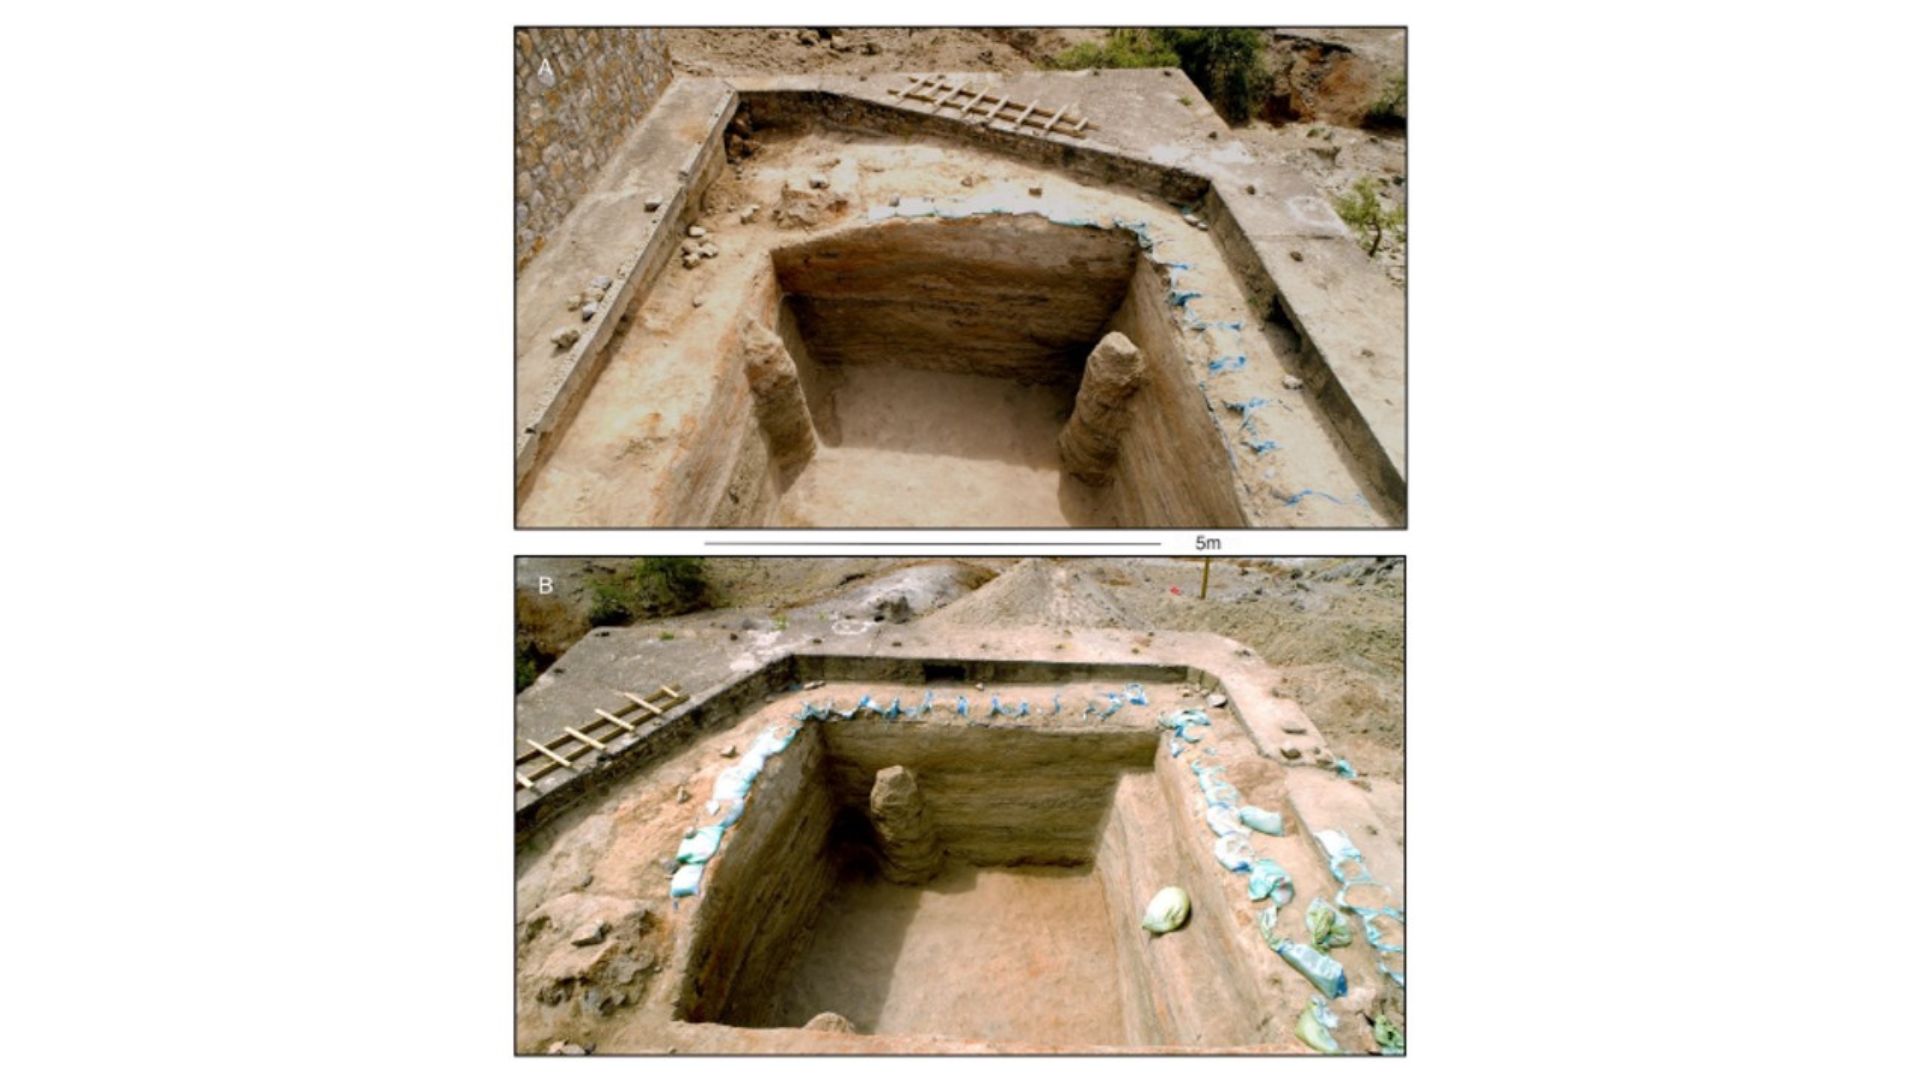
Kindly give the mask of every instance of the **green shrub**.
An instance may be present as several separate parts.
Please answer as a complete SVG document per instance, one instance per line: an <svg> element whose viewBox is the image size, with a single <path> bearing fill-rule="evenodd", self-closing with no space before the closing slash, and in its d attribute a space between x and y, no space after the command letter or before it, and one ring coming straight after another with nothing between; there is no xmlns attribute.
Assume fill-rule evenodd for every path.
<svg viewBox="0 0 1920 1080"><path fill-rule="evenodd" d="M675 615L709 606L712 599L702 560L690 557L666 556L637 559L627 572L611 580L592 583L588 619L593 626L624 625L639 618Z"/></svg>
<svg viewBox="0 0 1920 1080"><path fill-rule="evenodd" d="M1245 123L1270 91L1271 76L1264 62L1264 41L1259 31L1243 28L1122 28L1109 31L1105 41L1082 43L1065 50L1044 62L1045 66L1058 69L1180 67L1230 123Z"/></svg>
<svg viewBox="0 0 1920 1080"><path fill-rule="evenodd" d="M1178 66L1179 60L1175 53L1157 40L1157 32L1139 28L1110 29L1104 42L1085 42L1067 49L1043 61L1044 66L1064 70L1078 70L1094 68L1153 68Z"/></svg>
<svg viewBox="0 0 1920 1080"><path fill-rule="evenodd" d="M1406 124L1407 83L1404 75L1397 75L1391 80L1381 96L1371 104L1363 118L1363 126L1376 129L1403 130Z"/></svg>
<svg viewBox="0 0 1920 1080"><path fill-rule="evenodd" d="M1270 92L1272 77L1264 62L1264 41L1259 31L1245 28L1164 28L1153 30L1154 38L1176 55L1180 67L1208 98L1225 119L1234 124L1245 123Z"/></svg>
<svg viewBox="0 0 1920 1080"><path fill-rule="evenodd" d="M1355 183L1350 192L1336 197L1335 208L1343 220L1358 234L1370 258L1376 255L1385 236L1390 234L1404 241L1406 214L1404 207L1391 210L1385 209L1380 202L1375 182L1370 178L1363 178Z"/></svg>

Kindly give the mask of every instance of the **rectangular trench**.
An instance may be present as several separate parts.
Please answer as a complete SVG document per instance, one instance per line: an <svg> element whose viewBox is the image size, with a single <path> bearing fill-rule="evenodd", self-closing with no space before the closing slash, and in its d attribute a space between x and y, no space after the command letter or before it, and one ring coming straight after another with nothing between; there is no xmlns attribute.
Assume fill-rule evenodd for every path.
<svg viewBox="0 0 1920 1080"><path fill-rule="evenodd" d="M1201 927L1155 939L1138 926L1146 899L1165 884L1194 880L1199 867L1170 801L1185 789L1163 758L1153 729L1039 730L979 725L856 721L809 726L765 771L749 807L710 870L675 1015L681 1020L746 1027L798 1027L822 1012L838 1013L861 1034L913 1034L1042 1046L1236 1045L1253 1041L1252 988L1228 957L1234 950ZM866 800L878 771L894 764L912 769L946 859L943 870L923 885L892 884L882 877Z"/></svg>

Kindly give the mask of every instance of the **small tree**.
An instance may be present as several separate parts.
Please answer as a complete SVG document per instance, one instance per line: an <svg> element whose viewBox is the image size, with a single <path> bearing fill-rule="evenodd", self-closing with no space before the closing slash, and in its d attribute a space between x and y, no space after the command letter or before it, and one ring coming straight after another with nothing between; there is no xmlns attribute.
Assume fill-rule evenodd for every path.
<svg viewBox="0 0 1920 1080"><path fill-rule="evenodd" d="M1406 215L1405 208L1386 210L1379 201L1376 185L1371 178L1361 178L1349 192L1336 198L1335 207L1342 219L1359 234L1370 258L1376 255L1386 235L1390 233L1398 239L1404 239Z"/></svg>

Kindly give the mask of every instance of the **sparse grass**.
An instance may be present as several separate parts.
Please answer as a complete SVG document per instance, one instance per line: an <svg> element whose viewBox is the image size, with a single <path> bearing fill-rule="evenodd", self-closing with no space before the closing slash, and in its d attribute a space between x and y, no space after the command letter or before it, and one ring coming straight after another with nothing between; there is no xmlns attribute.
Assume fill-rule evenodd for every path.
<svg viewBox="0 0 1920 1080"><path fill-rule="evenodd" d="M669 641L674 640L676 635L669 631L662 631L659 635L659 640L664 641Z"/></svg>
<svg viewBox="0 0 1920 1080"><path fill-rule="evenodd" d="M1363 178L1355 183L1348 193L1335 197L1335 207L1340 216L1358 235L1370 258L1376 255L1385 237L1390 235L1399 240L1405 240L1406 213L1404 208L1386 209L1379 200L1377 187L1371 178Z"/></svg>
<svg viewBox="0 0 1920 1080"><path fill-rule="evenodd" d="M1187 95L1181 95L1178 100L1183 107L1192 107L1193 101L1191 97Z"/></svg>
<svg viewBox="0 0 1920 1080"><path fill-rule="evenodd" d="M788 629L790 622L789 616L785 613L781 613L773 617L773 624L776 630L783 632Z"/></svg>

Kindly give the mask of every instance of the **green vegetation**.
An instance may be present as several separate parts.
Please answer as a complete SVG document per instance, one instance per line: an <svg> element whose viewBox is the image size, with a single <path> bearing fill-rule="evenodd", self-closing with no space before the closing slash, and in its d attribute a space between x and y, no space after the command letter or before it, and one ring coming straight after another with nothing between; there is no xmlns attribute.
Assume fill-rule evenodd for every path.
<svg viewBox="0 0 1920 1080"><path fill-rule="evenodd" d="M530 642L522 642L517 644L515 662L515 687L516 693L530 686L536 679L544 662L549 662L550 658L544 659Z"/></svg>
<svg viewBox="0 0 1920 1080"><path fill-rule="evenodd" d="M675 615L709 606L712 600L701 559L689 557L666 556L637 559L627 572L609 581L597 582L592 585L588 620L593 626L622 625L639 618Z"/></svg>
<svg viewBox="0 0 1920 1080"><path fill-rule="evenodd" d="M1193 29L1165 28L1153 31L1154 35L1177 54L1180 66L1228 121L1235 124L1245 123L1271 90L1271 75L1263 60L1264 44L1260 31L1243 28L1215 28Z"/></svg>
<svg viewBox="0 0 1920 1080"><path fill-rule="evenodd" d="M669 631L662 631L659 635L659 640L664 641L670 641L675 639L675 635Z"/></svg>
<svg viewBox="0 0 1920 1080"><path fill-rule="evenodd" d="M1179 66L1179 58L1173 51L1158 40L1160 31L1140 28L1124 28L1109 31L1107 41L1098 43L1080 43L1043 62L1047 67L1066 70L1077 70L1095 68L1154 68Z"/></svg>
<svg viewBox="0 0 1920 1080"><path fill-rule="evenodd" d="M1363 118L1364 126L1376 129L1403 130L1406 124L1407 83L1404 75L1397 75L1391 80L1381 96L1371 104Z"/></svg>
<svg viewBox="0 0 1920 1080"><path fill-rule="evenodd" d="M1259 31L1242 28L1129 28L1110 30L1105 42L1083 43L1062 51L1045 63L1055 69L1180 67L1230 123L1245 123L1270 90L1271 76L1263 60L1264 43Z"/></svg>
<svg viewBox="0 0 1920 1080"><path fill-rule="evenodd" d="M1375 182L1370 178L1363 178L1355 183L1351 191L1335 198L1335 208L1343 220L1360 235L1370 258L1376 255L1385 236L1391 235L1400 240L1405 240L1406 211L1404 207L1388 210L1380 203Z"/></svg>

